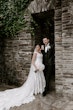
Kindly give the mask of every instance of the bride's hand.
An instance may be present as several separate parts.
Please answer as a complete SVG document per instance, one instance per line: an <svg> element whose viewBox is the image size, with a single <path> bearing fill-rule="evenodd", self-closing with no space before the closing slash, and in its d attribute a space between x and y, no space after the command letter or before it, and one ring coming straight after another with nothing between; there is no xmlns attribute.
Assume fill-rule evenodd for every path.
<svg viewBox="0 0 73 110"><path fill-rule="evenodd" d="M40 70L38 69L36 69L35 72L36 73Z"/></svg>
<svg viewBox="0 0 73 110"><path fill-rule="evenodd" d="M41 45L41 50L44 50L44 45Z"/></svg>

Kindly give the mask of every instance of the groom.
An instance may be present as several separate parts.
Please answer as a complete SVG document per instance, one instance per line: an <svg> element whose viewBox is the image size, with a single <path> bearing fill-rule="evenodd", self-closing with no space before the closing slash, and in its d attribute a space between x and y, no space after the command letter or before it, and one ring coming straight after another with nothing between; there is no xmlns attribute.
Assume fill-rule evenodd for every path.
<svg viewBox="0 0 73 110"><path fill-rule="evenodd" d="M46 36L44 39L43 37L43 42L44 46L42 45L44 47L40 47L42 48L43 58L43 62L45 66L44 73L45 78L46 82L45 92L44 90L43 95L43 96L47 96L45 95L48 94L50 89L50 81L52 72L53 58L53 47L54 46L50 45L50 41Z"/></svg>

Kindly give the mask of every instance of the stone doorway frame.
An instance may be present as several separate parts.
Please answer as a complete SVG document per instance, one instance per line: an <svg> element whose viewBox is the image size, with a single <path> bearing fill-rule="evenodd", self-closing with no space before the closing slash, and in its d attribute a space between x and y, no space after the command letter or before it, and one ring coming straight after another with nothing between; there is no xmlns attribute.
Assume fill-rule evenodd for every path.
<svg viewBox="0 0 73 110"><path fill-rule="evenodd" d="M45 23L48 20L49 21L48 27L49 26L48 29L49 29L49 27L50 27L50 29L52 29L52 31L50 30L50 33L47 34L47 35L46 35L46 33L45 33L45 36L42 33L44 32L40 29L41 31L38 31L38 29L36 30L35 28L34 30L36 31L34 37L33 43L35 45L35 44L42 44L42 39L43 39L43 37L47 36L46 37L49 37L50 40L52 41L50 42L51 44L54 45L54 52L55 52L55 45L54 45L55 44L55 35L54 35L54 19L53 19L53 22L49 20L51 19L54 18L54 10L49 10L49 11L46 11L41 13L36 13L36 14L34 14L32 16L35 21L36 22L38 23L39 22L43 21L42 24ZM55 91L55 63L53 64L52 70L53 70L51 75L50 90L52 90ZM46 27L43 27L45 29L45 32L47 32L48 30L46 30ZM53 36L50 34L51 33L53 32ZM50 24L52 22L52 24L51 24L52 26L50 27ZM40 33L38 37L38 32ZM55 62L55 58L54 58L54 62ZM44 19L45 19L45 22L44 22ZM39 25L42 25L39 23ZM47 16L45 17L45 16ZM49 16L51 16L49 17ZM41 17L43 17L41 18ZM37 20L39 20L37 21ZM40 27L39 27L40 28ZM53 28L53 29L52 28ZM42 33L41 33L42 32ZM55 54L55 53L54 53Z"/></svg>
<svg viewBox="0 0 73 110"><path fill-rule="evenodd" d="M53 9L54 9L55 14L54 15L54 23L55 21L54 30L55 44L55 85L56 93L58 93L62 95L63 93L63 81L62 77L63 79L62 68L62 23L61 25L62 19L61 21L62 13L61 5L60 1L56 0L57 1L53 0L49 0L45 1L47 0L40 1L40 2L39 4L39 0L34 0L34 2L33 0L29 6L28 5L28 10L30 17L31 18L31 14L36 13L38 13L46 11ZM59 18L58 22L57 24L57 20ZM59 51L60 54L58 54ZM60 31L59 29L60 26ZM30 20L31 23L31 19ZM60 25L59 23L60 21Z"/></svg>

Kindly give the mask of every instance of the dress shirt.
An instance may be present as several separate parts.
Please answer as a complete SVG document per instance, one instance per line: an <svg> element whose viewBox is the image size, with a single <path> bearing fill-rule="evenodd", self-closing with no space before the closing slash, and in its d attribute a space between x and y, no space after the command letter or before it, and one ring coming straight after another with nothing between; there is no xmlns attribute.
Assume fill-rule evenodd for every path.
<svg viewBox="0 0 73 110"><path fill-rule="evenodd" d="M49 52L50 47L51 49L49 42L45 47L45 52L46 54L48 50Z"/></svg>

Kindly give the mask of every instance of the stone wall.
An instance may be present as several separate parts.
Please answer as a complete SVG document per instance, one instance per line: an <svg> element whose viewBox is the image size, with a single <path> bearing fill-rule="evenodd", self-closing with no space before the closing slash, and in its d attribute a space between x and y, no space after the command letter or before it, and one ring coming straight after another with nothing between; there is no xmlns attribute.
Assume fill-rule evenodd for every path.
<svg viewBox="0 0 73 110"><path fill-rule="evenodd" d="M30 24L30 14L26 11L25 10L24 16L26 20L27 24L26 24L27 26L22 29L21 33L20 31L18 35L13 37L14 38L7 38L3 36L3 38L0 37L0 84L5 83L5 84L9 84L14 85L12 84L19 86L24 83L27 78L27 75L29 70L32 54L32 44L31 35L29 27L31 26L29 26Z"/></svg>
<svg viewBox="0 0 73 110"><path fill-rule="evenodd" d="M29 33L27 33L23 31L24 32L21 32L18 36L13 39L5 39L5 46L4 51L5 63L5 67L6 81L8 84L12 84L19 85L23 83L26 79L28 74L31 60L32 55L31 48L32 50L31 39L31 34Z"/></svg>
<svg viewBox="0 0 73 110"><path fill-rule="evenodd" d="M71 0L67 0L59 1L61 0L56 0L55 15L55 56L56 72L56 91L57 93L61 93L65 96L70 97L70 99L73 98L73 91L72 93L73 89L73 44L72 46L73 42L73 20L72 22L73 16L73 12L72 14L73 8L72 9L73 2Z"/></svg>
<svg viewBox="0 0 73 110"><path fill-rule="evenodd" d="M62 94L63 88L63 79L62 66L62 39L61 41L62 37L62 15L61 2L60 0L56 0L56 1L55 5L56 3L55 9L55 70L56 72L55 77L56 91L58 93Z"/></svg>
<svg viewBox="0 0 73 110"><path fill-rule="evenodd" d="M25 19L27 23L26 25L28 26L24 27L24 29L19 32L18 35L17 35L12 38L5 38L3 42L3 49L1 47L0 52L1 50L0 59L1 59L0 61L2 68L0 66L0 70L1 69L5 70L1 73L2 75L1 80L2 78L3 82L1 82L6 84L19 86L23 84L27 78L29 71L31 61L33 48L32 38L30 30L30 15L28 11L27 13L27 9L24 14ZM2 44L1 45L2 39L0 42L1 46ZM1 48L3 51L2 53ZM2 61L2 59L3 59L5 60Z"/></svg>
<svg viewBox="0 0 73 110"><path fill-rule="evenodd" d="M73 98L73 13L71 13L73 10L71 7L73 7L73 3L72 0L63 0L62 3L62 48L63 46L62 51L63 55L62 59L63 71L63 92L65 96L66 94L67 98L69 96L71 98Z"/></svg>
<svg viewBox="0 0 73 110"><path fill-rule="evenodd" d="M4 53L3 55L4 49L4 41L1 37L0 39L0 83L4 82L3 76L4 77L5 76L4 73Z"/></svg>

